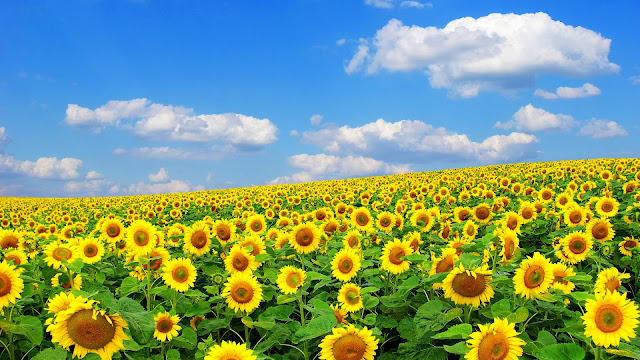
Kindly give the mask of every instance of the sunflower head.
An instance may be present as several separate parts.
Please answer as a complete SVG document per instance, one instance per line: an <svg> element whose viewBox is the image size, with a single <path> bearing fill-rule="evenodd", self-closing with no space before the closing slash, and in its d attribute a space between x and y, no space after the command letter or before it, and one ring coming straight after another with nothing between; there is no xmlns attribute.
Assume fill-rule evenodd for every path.
<svg viewBox="0 0 640 360"><path fill-rule="evenodd" d="M154 315L155 326L154 337L161 342L166 341L171 341L172 337L178 336L178 331L181 330L181 326L178 325L179 319L177 315L172 315L167 312L162 312Z"/></svg>
<svg viewBox="0 0 640 360"><path fill-rule="evenodd" d="M479 331L475 332L470 335L471 339L467 340L467 344L470 348L469 352L465 355L465 360L510 360L519 358L523 353L522 347L527 343L516 336L519 334L515 331L515 324L511 324L505 319L495 318L494 323L489 326L478 324Z"/></svg>
<svg viewBox="0 0 640 360"><path fill-rule="evenodd" d="M207 354L203 359L205 360L256 360L257 356L253 352L252 350L246 347L246 344L239 344L235 342L231 341L222 341L220 345L215 345L210 348Z"/></svg>
<svg viewBox="0 0 640 360"><path fill-rule="evenodd" d="M361 288L355 284L349 283L344 283L341 288L338 295L338 300L342 305L342 307L345 311L350 312L358 311L363 308L363 304L360 292Z"/></svg>
<svg viewBox="0 0 640 360"><path fill-rule="evenodd" d="M319 345L320 349L320 359L327 360L373 360L375 356L375 352L378 347L378 340L373 336L373 332L365 327L361 330L352 325L348 325L345 327L336 327L332 329L332 334L325 336Z"/></svg>
<svg viewBox="0 0 640 360"><path fill-rule="evenodd" d="M360 257L356 251L348 247L343 249L336 254L331 262L332 275L337 279L341 281L348 281L355 276L356 276L361 267Z"/></svg>
<svg viewBox="0 0 640 360"><path fill-rule="evenodd" d="M410 266L410 261L402 259L402 258L413 253L412 249L408 243L395 238L393 242L388 242L383 249L382 256L380 257L381 263L381 268L394 274L399 274L408 270Z"/></svg>
<svg viewBox="0 0 640 360"><path fill-rule="evenodd" d="M553 268L549 260L539 253L535 251L533 257L529 257L521 263L520 268L517 269L513 279L515 284L515 293L520 295L529 299L533 299L539 294L545 293L552 283L554 279L553 272Z"/></svg>
<svg viewBox="0 0 640 360"><path fill-rule="evenodd" d="M486 265L472 270L466 270L462 264L458 267L454 268L444 280L442 286L445 292L445 297L451 299L458 305L471 305L475 307L479 307L480 303L485 303L490 301L494 294L493 288L489 283L492 279L491 272Z"/></svg>
<svg viewBox="0 0 640 360"><path fill-rule="evenodd" d="M221 296L225 298L228 305L232 310L248 313L250 313L258 307L263 297L263 294L261 286L256 278L251 274L237 273L232 275L228 278Z"/></svg>
<svg viewBox="0 0 640 360"><path fill-rule="evenodd" d="M286 266L281 268L279 274L277 278L277 284L279 288L283 293L288 294L295 294L299 288L303 286L306 279L306 272L300 269L295 268L291 266Z"/></svg>
<svg viewBox="0 0 640 360"><path fill-rule="evenodd" d="M623 294L616 292L597 295L595 300L589 299L585 305L586 312L582 317L585 328L585 335L592 338L595 344L607 348L611 346L618 346L621 338L628 341L632 338L636 337L635 328L637 327L639 314L637 305L632 301L626 299L626 293Z"/></svg>
<svg viewBox="0 0 640 360"><path fill-rule="evenodd" d="M162 269L162 277L166 285L167 285L171 288L181 292L184 292L194 285L197 276L196 269L188 258L178 258L167 261L166 265Z"/></svg>

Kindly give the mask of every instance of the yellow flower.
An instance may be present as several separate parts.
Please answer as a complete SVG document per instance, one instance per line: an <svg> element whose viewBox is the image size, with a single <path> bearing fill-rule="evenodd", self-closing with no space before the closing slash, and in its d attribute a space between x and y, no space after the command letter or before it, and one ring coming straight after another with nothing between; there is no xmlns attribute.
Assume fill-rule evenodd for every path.
<svg viewBox="0 0 640 360"><path fill-rule="evenodd" d="M624 240L619 243L619 249L622 254L628 256L633 256L631 249L640 247L640 244L638 240L632 237L625 237Z"/></svg>
<svg viewBox="0 0 640 360"><path fill-rule="evenodd" d="M494 323L489 326L478 324L479 331L475 332L470 335L471 339L467 340L467 345L471 348L465 356L465 360L487 360L491 359L510 360L517 360L523 353L522 347L527 343L516 336L520 333L515 331L515 324L509 323L506 319L494 318Z"/></svg>
<svg viewBox="0 0 640 360"><path fill-rule="evenodd" d="M210 251L211 241L212 236L208 225L202 221L198 221L191 226L185 233L184 238L184 244L183 249L186 253L190 253L196 256L200 256Z"/></svg>
<svg viewBox="0 0 640 360"><path fill-rule="evenodd" d="M255 234L260 234L266 232L267 229L266 224L265 218L264 216L260 214L256 214L249 217L246 222L246 228L248 229L250 233Z"/></svg>
<svg viewBox="0 0 640 360"><path fill-rule="evenodd" d="M82 285L82 278L80 274L74 276L73 281L73 287L70 281L67 273L64 274L58 273L51 279L51 287L57 287L59 286L66 290L80 290ZM61 276L63 281L60 281Z"/></svg>
<svg viewBox="0 0 640 360"><path fill-rule="evenodd" d="M28 259L26 254L21 250L13 250L4 254L4 257L3 262L7 262L12 264L16 266L21 265L27 264L28 263Z"/></svg>
<svg viewBox="0 0 640 360"><path fill-rule="evenodd" d="M341 288L338 295L338 300L341 304L343 309L348 312L352 312L357 311L363 308L363 304L362 299L360 293L360 287L354 284L350 283L344 283Z"/></svg>
<svg viewBox="0 0 640 360"><path fill-rule="evenodd" d="M23 235L20 232L12 230L4 230L0 229L0 249L5 250L11 248L18 248L19 243L23 239Z"/></svg>
<svg viewBox="0 0 640 360"><path fill-rule="evenodd" d="M197 276L196 269L188 258L176 258L168 261L162 271L162 277L166 285L180 292L184 292L194 285Z"/></svg>
<svg viewBox="0 0 640 360"><path fill-rule="evenodd" d="M320 349L320 359L325 360L373 360L375 356L375 352L378 347L378 340L373 336L373 332L365 327L359 331L353 324L348 326L339 328L335 326L332 330L332 334L325 336L319 345Z"/></svg>
<svg viewBox="0 0 640 360"><path fill-rule="evenodd" d="M587 223L586 233L596 240L602 243L603 242L609 241L614 238L615 232L611 224L608 219L599 219L595 218Z"/></svg>
<svg viewBox="0 0 640 360"><path fill-rule="evenodd" d="M572 281L565 280L565 277L575 276L576 274L573 268L567 266L561 263L552 264L553 268L554 281L552 287L555 289L561 290L564 294L568 294L575 289L575 285Z"/></svg>
<svg viewBox="0 0 640 360"><path fill-rule="evenodd" d="M626 273L619 273L618 269L614 267L610 268L604 269L598 274L594 287L594 291L596 295L614 292L618 292L621 285L621 280L628 279L630 278L630 274Z"/></svg>
<svg viewBox="0 0 640 360"><path fill-rule="evenodd" d="M83 262L88 264L92 264L100 261L105 252L104 246L100 241L93 238L84 238L76 245L74 249L78 257L82 258Z"/></svg>
<svg viewBox="0 0 640 360"><path fill-rule="evenodd" d="M321 234L319 229L314 225L310 223L303 223L296 226L291 232L292 236L290 242L293 248L299 253L309 253L315 250L319 247Z"/></svg>
<svg viewBox="0 0 640 360"><path fill-rule="evenodd" d="M360 207L352 211L351 216L351 221L355 228L360 231L364 232L368 230L373 227L373 219L371 214L366 207Z"/></svg>
<svg viewBox="0 0 640 360"><path fill-rule="evenodd" d="M100 237L108 241L113 244L123 239L125 235L124 227L120 220L116 219L105 219L102 223L101 230L100 228L101 233Z"/></svg>
<svg viewBox="0 0 640 360"><path fill-rule="evenodd" d="M89 300L81 296L75 296L70 292L61 292L56 295L48 299L46 310L51 314L57 314L63 311L67 310L74 301L85 302Z"/></svg>
<svg viewBox="0 0 640 360"><path fill-rule="evenodd" d="M489 223L489 222L493 216L491 209L491 207L487 204L478 204L473 210L473 216L474 220L480 223L485 224Z"/></svg>
<svg viewBox="0 0 640 360"><path fill-rule="evenodd" d="M516 232L507 228L502 230L499 236L501 244L501 250L499 254L502 258L502 261L509 261L514 254L516 250L519 246L519 240Z"/></svg>
<svg viewBox="0 0 640 360"><path fill-rule="evenodd" d="M250 274L258 268L258 264L256 261L254 256L250 254L248 250L244 247L236 243L231 249L229 253L224 260L225 268L230 274L241 273L245 273L245 272Z"/></svg>
<svg viewBox="0 0 640 360"><path fill-rule="evenodd" d="M506 211L503 215L501 222L503 226L517 233L521 233L521 227L524 222L524 218L519 214L513 211Z"/></svg>
<svg viewBox="0 0 640 360"><path fill-rule="evenodd" d="M285 294L295 294L300 287L304 285L304 282L306 278L306 274L303 270L295 268L291 266L286 266L281 268L276 282L280 290Z"/></svg>
<svg viewBox="0 0 640 360"><path fill-rule="evenodd" d="M235 342L231 341L222 341L220 345L215 345L210 348L208 353L203 360L256 360L257 356L252 353L254 352L250 349L247 349L246 344L239 344Z"/></svg>
<svg viewBox="0 0 640 360"><path fill-rule="evenodd" d="M516 270L513 280L515 285L515 293L529 299L535 298L538 294L545 293L552 283L554 279L552 266L548 259L547 259L539 253L535 252L533 257L529 257L521 263L520 268Z"/></svg>
<svg viewBox="0 0 640 360"><path fill-rule="evenodd" d="M574 232L567 235L560 241L561 251L564 256L571 264L575 264L580 262L586 259L590 250L591 250L593 246L593 242L587 235L582 232Z"/></svg>
<svg viewBox="0 0 640 360"><path fill-rule="evenodd" d="M445 291L444 296L449 299L453 300L458 305L471 305L475 307L479 307L481 302L484 303L489 302L494 295L493 287L488 283L492 280L491 272L486 265L472 270L466 270L462 264L452 270L442 282L442 287Z"/></svg>
<svg viewBox="0 0 640 360"><path fill-rule="evenodd" d="M361 267L360 256L352 249L348 247L343 249L336 254L331 262L332 275L340 281L348 281L355 276Z"/></svg>
<svg viewBox="0 0 640 360"><path fill-rule="evenodd" d="M163 342L169 340L167 341L171 341L173 337L178 337L178 331L181 330L181 326L178 325L179 319L177 315L172 316L167 312L162 312L164 313L159 313L154 316L155 324L155 330L153 336L158 340Z"/></svg>
<svg viewBox="0 0 640 360"><path fill-rule="evenodd" d="M376 226L379 230L388 234L390 234L395 223L395 217L392 213L385 211L381 212L377 215L377 217Z"/></svg>
<svg viewBox="0 0 640 360"><path fill-rule="evenodd" d="M127 230L126 236L127 248L128 251L133 254L148 254L156 245L156 231L153 226L153 225L143 220L135 220Z"/></svg>
<svg viewBox="0 0 640 360"><path fill-rule="evenodd" d="M75 260L74 251L70 245L61 243L55 241L45 246L44 251L46 256L45 261L47 265L55 269L62 267L66 269L66 267L62 265L62 260L64 259L68 262L72 262Z"/></svg>
<svg viewBox="0 0 640 360"><path fill-rule="evenodd" d="M261 286L256 277L251 274L241 273L237 273L232 275L228 278L221 296L225 298L228 305L232 310L243 312L249 314L258 307L263 297L263 294Z"/></svg>
<svg viewBox="0 0 640 360"><path fill-rule="evenodd" d="M433 226L435 222L434 218L428 210L424 209L420 209L415 211L412 215L410 219L412 225L417 228L421 232L426 232L430 230Z"/></svg>
<svg viewBox="0 0 640 360"><path fill-rule="evenodd" d="M382 252L380 259L382 263L381 268L394 274L399 274L408 270L410 266L410 262L401 258L412 253L412 250L409 244L398 239L394 239L394 241L386 244Z"/></svg>
<svg viewBox="0 0 640 360"><path fill-rule="evenodd" d="M16 299L20 298L24 288L24 281L19 277L23 269L17 268L13 265L3 261L0 265L0 310L5 307L6 307L11 303L16 303Z"/></svg>
<svg viewBox="0 0 640 360"><path fill-rule="evenodd" d="M598 215L603 218L610 218L614 216L618 213L620 203L616 199L607 197L602 197L597 201L595 209Z"/></svg>
<svg viewBox="0 0 640 360"><path fill-rule="evenodd" d="M638 324L638 317L640 316L637 305L626 298L626 293L622 294L616 292L597 295L595 300L588 299L585 305L586 312L582 317L585 328L585 336L591 337L597 346L603 346L608 349L611 346L619 346L621 338L628 341L632 338L636 337L635 328Z"/></svg>
<svg viewBox="0 0 640 360"><path fill-rule="evenodd" d="M566 208L565 207L563 219L565 224L570 227L574 227L580 225L585 225L587 218L586 210L576 204L575 206L570 206Z"/></svg>

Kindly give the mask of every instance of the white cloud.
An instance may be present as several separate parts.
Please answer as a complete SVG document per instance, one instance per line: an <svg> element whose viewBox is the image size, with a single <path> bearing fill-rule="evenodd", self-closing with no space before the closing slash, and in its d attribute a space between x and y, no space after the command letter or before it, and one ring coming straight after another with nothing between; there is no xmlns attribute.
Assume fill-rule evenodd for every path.
<svg viewBox="0 0 640 360"><path fill-rule="evenodd" d="M210 142L215 141L240 147L259 147L275 142L277 129L275 125L268 119L262 119L235 113L195 115L193 109L178 106L155 104L146 99L142 98L125 101L110 101L106 104L94 110L74 104L69 104L66 113L65 122L72 126L86 128L99 132L107 126L115 126L132 131L135 135L154 139L187 141L192 142ZM135 120L132 124L127 121Z"/></svg>
<svg viewBox="0 0 640 360"><path fill-rule="evenodd" d="M212 179L212 175L211 173L207 173L206 178L206 180L205 178L207 184L209 184L210 183Z"/></svg>
<svg viewBox="0 0 640 360"><path fill-rule="evenodd" d="M609 138L627 136L628 132L620 125L614 121L610 121L597 119L591 119L579 130L578 135L593 137L594 139Z"/></svg>
<svg viewBox="0 0 640 360"><path fill-rule="evenodd" d="M589 83L585 83L583 86L575 88L569 87L557 87L555 94L541 89L535 89L534 95L540 97L547 99L560 99L582 98L592 96L596 96L602 94L599 88Z"/></svg>
<svg viewBox="0 0 640 360"><path fill-rule="evenodd" d="M289 134L290 134L291 137L298 137L300 135L298 131L294 129L292 130L291 130Z"/></svg>
<svg viewBox="0 0 640 360"><path fill-rule="evenodd" d="M10 141L10 139L7 134L6 131L5 127L0 127L0 152L4 146L5 145Z"/></svg>
<svg viewBox="0 0 640 360"><path fill-rule="evenodd" d="M38 158L35 162L31 161L22 161L14 159L12 156L0 154L0 172L22 174L32 177L56 179L73 179L79 177L78 168L82 166L82 161L74 158L64 158L59 160L55 157L46 157Z"/></svg>
<svg viewBox="0 0 640 360"><path fill-rule="evenodd" d="M90 180L104 179L104 175L95 171L89 171L86 176L85 179Z"/></svg>
<svg viewBox="0 0 640 360"><path fill-rule="evenodd" d="M572 116L563 114L553 114L541 108L536 108L530 104L522 107L513 115L512 119L505 123L499 122L495 123L495 127L506 129L510 129L514 128L521 131L535 132L559 130L565 130L573 127L576 123Z"/></svg>
<svg viewBox="0 0 640 360"><path fill-rule="evenodd" d="M148 184L141 182L136 184L132 184L122 190L126 193L133 195L159 194L170 193L182 193L191 191L195 188L188 182L179 180L171 180L170 182L164 183L160 183Z"/></svg>
<svg viewBox="0 0 640 360"><path fill-rule="evenodd" d="M114 155L141 158L166 159L184 159L207 160L215 161L221 159L244 154L252 151L252 149L239 149L231 145L226 145L222 146L213 146L207 149L203 149L189 150L180 148L162 147L144 147L128 149L118 148L114 149L112 153Z"/></svg>
<svg viewBox="0 0 640 360"><path fill-rule="evenodd" d="M404 8L413 8L422 9L426 7L427 8L432 8L434 4L430 3L423 3L416 1L411 0L409 1L403 1L400 6Z"/></svg>
<svg viewBox="0 0 640 360"><path fill-rule="evenodd" d="M82 196L90 196L103 195L106 190L114 186L117 188L117 185L114 185L112 181L105 179L85 179L87 180L75 181L70 181L65 184L64 189L66 192Z"/></svg>
<svg viewBox="0 0 640 360"><path fill-rule="evenodd" d="M290 176L284 176L278 177L270 181L269 184L273 185L280 184L302 183L307 182L316 181L316 179L310 174L306 172L300 172L294 174Z"/></svg>
<svg viewBox="0 0 640 360"><path fill-rule="evenodd" d="M336 45L339 46L341 46L345 44L346 43L346 39L345 38L341 38L336 41Z"/></svg>
<svg viewBox="0 0 640 360"><path fill-rule="evenodd" d="M315 114L310 117L310 121L311 125L316 126L320 125L323 119L323 115L317 114Z"/></svg>
<svg viewBox="0 0 640 360"><path fill-rule="evenodd" d="M393 8L393 4L394 0L365 0L365 4L379 8Z"/></svg>
<svg viewBox="0 0 640 360"><path fill-rule="evenodd" d="M631 82L635 85L639 85L640 83L640 75L638 75L630 77Z"/></svg>
<svg viewBox="0 0 640 360"><path fill-rule="evenodd" d="M363 40L345 70L348 74L362 69L369 73L374 73L384 69L390 71L425 71L432 87L449 89L451 95L463 97L474 97L481 91L509 91L533 86L537 75L548 74L589 77L600 74L613 73L619 71L619 66L607 60L612 41L591 30L579 26L575 27L553 20L545 13L516 15L495 13L476 19L469 17L453 20L441 29L434 27L407 26L397 19L392 19L369 40Z"/></svg>
<svg viewBox="0 0 640 360"><path fill-rule="evenodd" d="M302 136L303 142L314 144L330 154L363 156L390 162L405 162L410 158L412 163L428 163L438 161L472 161L484 163L497 163L514 161L532 157L537 155L536 145L539 140L533 135L516 132L506 135L495 135L487 138L480 142L471 141L467 135L455 133L441 127L437 128L418 120L404 120L393 123L388 122L383 119L358 127L343 126L338 128L325 128L320 130L304 132Z"/></svg>
<svg viewBox="0 0 640 360"><path fill-rule="evenodd" d="M153 173L148 175L149 180L154 183L158 183L167 181L170 178L167 171L163 168L161 168L158 173L154 174Z"/></svg>

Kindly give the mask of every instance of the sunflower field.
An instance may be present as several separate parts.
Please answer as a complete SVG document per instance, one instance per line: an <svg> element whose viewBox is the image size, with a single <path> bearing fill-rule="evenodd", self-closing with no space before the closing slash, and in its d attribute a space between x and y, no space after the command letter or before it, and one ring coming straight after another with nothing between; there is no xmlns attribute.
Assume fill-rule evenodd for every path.
<svg viewBox="0 0 640 360"><path fill-rule="evenodd" d="M521 359L562 360L640 358L638 331L640 291L640 159L600 159L594 160L515 164L345 180L160 195L102 198L0 198L0 359L20 360L107 359L286 360Z"/></svg>

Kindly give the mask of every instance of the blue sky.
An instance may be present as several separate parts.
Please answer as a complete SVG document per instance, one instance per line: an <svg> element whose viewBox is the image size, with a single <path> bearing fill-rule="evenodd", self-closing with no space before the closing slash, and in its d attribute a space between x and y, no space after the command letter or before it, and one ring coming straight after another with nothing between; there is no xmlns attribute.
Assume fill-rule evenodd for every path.
<svg viewBox="0 0 640 360"><path fill-rule="evenodd" d="M222 2L220 1L4 1L0 14L0 196L106 196L185 191L355 177L503 163L564 160L605 157L639 157L640 113L637 109L640 92L639 3L635 1L600 2L514 1L479 2L475 1L330 0Z"/></svg>

